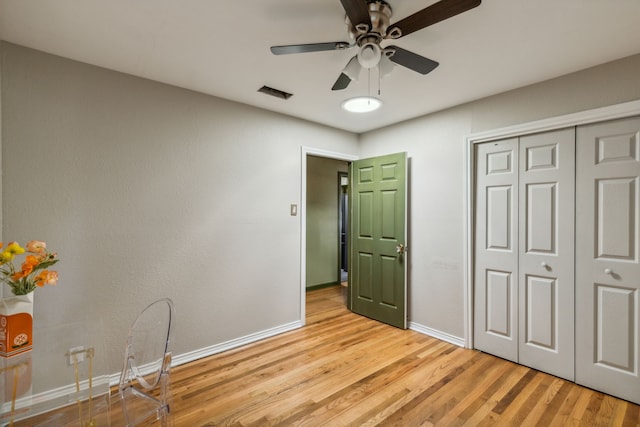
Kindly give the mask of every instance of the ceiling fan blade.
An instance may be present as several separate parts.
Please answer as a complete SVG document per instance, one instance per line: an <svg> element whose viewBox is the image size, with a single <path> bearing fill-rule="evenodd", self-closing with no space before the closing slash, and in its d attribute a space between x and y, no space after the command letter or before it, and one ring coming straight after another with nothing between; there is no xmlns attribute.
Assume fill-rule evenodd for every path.
<svg viewBox="0 0 640 427"><path fill-rule="evenodd" d="M424 9L409 16L389 26L386 33L390 34L396 27L400 32L400 37L404 36L469 10L478 6L481 4L481 0L442 0Z"/></svg>
<svg viewBox="0 0 640 427"><path fill-rule="evenodd" d="M424 75L435 69L440 64L437 62L396 46L389 46L389 48L395 50L395 53L388 58L395 63L403 66Z"/></svg>
<svg viewBox="0 0 640 427"><path fill-rule="evenodd" d="M347 88L351 81L351 79L346 74L342 73L340 75L334 84L332 88L332 90L342 90Z"/></svg>
<svg viewBox="0 0 640 427"><path fill-rule="evenodd" d="M349 48L351 45L347 42L337 41L339 42L312 43L308 44L285 45L279 46L273 46L270 48L272 53L276 55L291 54L338 50L343 50Z"/></svg>
<svg viewBox="0 0 640 427"><path fill-rule="evenodd" d="M341 2L348 18L352 25L357 29L363 32L367 32L371 27L371 20L369 12L368 4L366 0L341 0Z"/></svg>

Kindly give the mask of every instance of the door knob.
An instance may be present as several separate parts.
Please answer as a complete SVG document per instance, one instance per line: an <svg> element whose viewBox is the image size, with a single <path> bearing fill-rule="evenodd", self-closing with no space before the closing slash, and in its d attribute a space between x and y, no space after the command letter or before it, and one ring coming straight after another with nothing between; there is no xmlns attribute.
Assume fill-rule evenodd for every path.
<svg viewBox="0 0 640 427"><path fill-rule="evenodd" d="M613 270L610 268L605 268L604 273L608 275L612 275L613 274Z"/></svg>
<svg viewBox="0 0 640 427"><path fill-rule="evenodd" d="M547 270L550 268L547 262L543 261L542 261L540 265L541 265L541 267Z"/></svg>
<svg viewBox="0 0 640 427"><path fill-rule="evenodd" d="M404 254L405 250L405 246L402 244L398 244L396 247L396 252L399 254Z"/></svg>

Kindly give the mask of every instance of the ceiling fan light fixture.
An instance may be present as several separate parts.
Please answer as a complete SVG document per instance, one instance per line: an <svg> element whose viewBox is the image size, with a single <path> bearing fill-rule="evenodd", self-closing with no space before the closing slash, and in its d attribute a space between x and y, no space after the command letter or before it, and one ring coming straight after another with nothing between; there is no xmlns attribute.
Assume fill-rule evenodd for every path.
<svg viewBox="0 0 640 427"><path fill-rule="evenodd" d="M358 81L360 74L362 68L358 61L357 56L353 56L350 60L345 67L342 72L349 77L353 81Z"/></svg>
<svg viewBox="0 0 640 427"><path fill-rule="evenodd" d="M392 72L395 67L395 63L392 62L387 55L383 55L378 65L379 72L380 78L382 78L386 76Z"/></svg>
<svg viewBox="0 0 640 427"><path fill-rule="evenodd" d="M349 112L356 113L365 113L374 111L381 107L382 103L380 99L374 97L368 96L357 97L348 99L342 103L342 108Z"/></svg>
<svg viewBox="0 0 640 427"><path fill-rule="evenodd" d="M367 69L373 68L378 65L381 57L381 50L379 46L375 43L368 42L362 45L357 55L358 60L361 66Z"/></svg>

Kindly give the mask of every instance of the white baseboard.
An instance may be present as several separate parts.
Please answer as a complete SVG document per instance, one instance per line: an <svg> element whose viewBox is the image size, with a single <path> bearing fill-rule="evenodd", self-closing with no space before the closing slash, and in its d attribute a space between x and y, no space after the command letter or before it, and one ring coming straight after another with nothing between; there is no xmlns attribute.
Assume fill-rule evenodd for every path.
<svg viewBox="0 0 640 427"><path fill-rule="evenodd" d="M89 390L89 384L88 380L79 381L80 391L77 391L77 384L71 384L47 391L34 394L28 394L15 400L15 409L17 414L28 411L28 416L34 416L87 399L91 396L96 400L108 395L110 384L106 381L112 377L107 375L94 378L92 383L91 392ZM10 418L12 402L8 401L0 404L0 425L5 425L6 420ZM120 375L117 374L116 384Z"/></svg>
<svg viewBox="0 0 640 427"><path fill-rule="evenodd" d="M232 349L277 335L286 332L297 329L305 325L300 321L293 322L255 333L242 337L237 338L218 344L182 354L172 356L172 367L177 366Z"/></svg>
<svg viewBox="0 0 640 427"><path fill-rule="evenodd" d="M244 345L268 338L276 335L296 329L305 325L300 320L272 328L201 349L178 355L172 357L172 367L178 366L205 357L213 355ZM51 405L51 401L61 401L60 407L71 402L75 402L78 397L75 384L69 384L69 385L24 397L16 400L16 409L26 407L33 408L37 405L45 404L46 409L53 409L56 405ZM121 373L117 372L109 375L105 375L100 383L101 384L100 391L102 394L110 392L106 383L107 377L109 386L113 386L119 383ZM11 402L3 402L0 406L0 413L4 413L10 411ZM82 393L87 393L88 383L86 380L80 383ZM5 420L0 416L0 425ZM145 368L141 366L141 371L145 373ZM68 400L69 396L73 396L73 400ZM98 388L95 384L94 390Z"/></svg>
<svg viewBox="0 0 640 427"><path fill-rule="evenodd" d="M300 328L305 325L300 320L234 339L221 343L186 353L172 356L172 367L178 366L187 363L268 338L293 330ZM31 396L22 402L17 402L17 407L33 405L35 403L41 403L53 399L57 399L75 392L75 385L68 386ZM425 326L414 322L409 322L409 329L444 341L460 347L465 347L464 339ZM120 377L120 372L108 375L110 386L117 385ZM82 388L86 387L83 381Z"/></svg>
<svg viewBox="0 0 640 427"><path fill-rule="evenodd" d="M420 333L445 341L457 346L461 347L465 347L465 342L464 338L457 337L434 329L425 326L414 322L409 322L409 329L413 330Z"/></svg>

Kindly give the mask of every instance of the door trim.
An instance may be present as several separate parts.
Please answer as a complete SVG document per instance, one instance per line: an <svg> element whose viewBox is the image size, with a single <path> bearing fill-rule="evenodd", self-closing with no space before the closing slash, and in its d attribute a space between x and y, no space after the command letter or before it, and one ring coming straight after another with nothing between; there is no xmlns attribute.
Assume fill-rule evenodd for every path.
<svg viewBox="0 0 640 427"><path fill-rule="evenodd" d="M473 278L473 258L474 214L473 209L475 201L473 191L475 184L474 178L475 174L474 154L475 144L498 139L520 136L574 126L640 115L640 100L637 100L618 104L516 125L472 134L466 137L464 141L464 157L465 169L463 183L463 203L465 215L463 219L464 241L463 267L464 295L464 342L466 348L473 348L473 293L474 289Z"/></svg>
<svg viewBox="0 0 640 427"><path fill-rule="evenodd" d="M307 219L306 198L307 194L306 190L307 186L307 156L311 155L321 157L351 162L360 159L355 155L324 150L303 146L301 148L301 186L300 207L298 211L300 219L300 322L303 327L306 323L306 223Z"/></svg>

